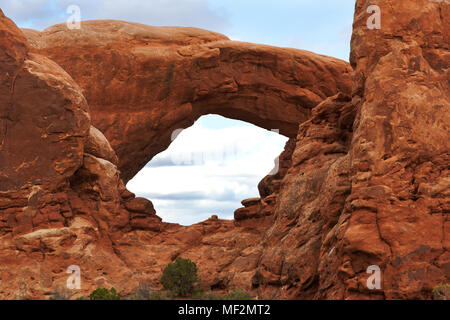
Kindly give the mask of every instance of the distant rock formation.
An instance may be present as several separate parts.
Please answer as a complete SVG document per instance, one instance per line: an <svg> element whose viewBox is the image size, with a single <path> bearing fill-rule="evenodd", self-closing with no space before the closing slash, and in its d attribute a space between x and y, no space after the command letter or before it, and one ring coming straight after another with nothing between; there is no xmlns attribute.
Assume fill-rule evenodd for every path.
<svg viewBox="0 0 450 320"><path fill-rule="evenodd" d="M199 274L206 289L222 291L240 287L263 299L431 299L434 285L450 282L450 141L450 84L448 79L450 60L448 22L450 10L448 1L377 1L382 17L381 29L367 28L369 1L356 1L350 65L340 60L307 52L231 41L219 34L192 28L159 28L117 21L82 22L82 30L66 30L63 24L42 31L20 30L0 11L0 298L46 298L58 286L65 286L69 264L81 267L82 289L72 291L73 297L88 293L98 286L113 286L126 295L144 281L158 287L163 268L178 256L189 258L199 265ZM259 183L260 198L244 199L233 220L220 220L217 216L188 227L161 222L149 200L138 198L124 186L154 155L168 147L173 129L189 127L200 115L215 113L279 131L290 138L278 160L278 170ZM367 288L368 266L378 266L381 272L381 289Z"/></svg>

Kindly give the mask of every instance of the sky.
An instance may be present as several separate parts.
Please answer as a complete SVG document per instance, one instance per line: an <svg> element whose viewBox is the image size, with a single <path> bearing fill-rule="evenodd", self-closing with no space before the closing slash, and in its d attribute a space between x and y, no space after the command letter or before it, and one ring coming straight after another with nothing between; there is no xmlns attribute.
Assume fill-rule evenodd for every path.
<svg viewBox="0 0 450 320"><path fill-rule="evenodd" d="M241 121L227 119L217 115L208 115L202 117L192 126L182 131L172 143L167 150L159 154L127 184L128 189L140 196L151 199L159 216L165 221L179 223L187 225L206 220L214 213L222 219L232 219L234 211L241 206L240 202L244 199L259 196L257 189L257 183L275 167L274 161L283 149L287 138L278 134Z"/></svg>
<svg viewBox="0 0 450 320"><path fill-rule="evenodd" d="M80 7L81 20L104 19L115 19L160 26L185 26L202 28L222 33L234 40L302 49L339 58L348 61L355 0L77 0L0 0L0 7L19 27L42 30L57 23L65 22L71 14L66 11L71 4ZM265 130L244 122L228 119L215 115L202 116L193 126L181 133L168 149L159 154L128 183L127 187L138 195L151 199L158 214L165 221L188 225L202 221L215 214L224 219L232 219L234 210L238 208L242 199L258 196L257 183L274 168L274 160L282 150L287 139L279 134Z"/></svg>
<svg viewBox="0 0 450 320"><path fill-rule="evenodd" d="M222 33L235 40L303 49L339 58L348 61L354 6L355 0L0 0L0 6L6 15L13 19L19 27L42 30L54 24L66 21L69 15L66 11L70 4L80 6L82 20L101 19L117 19L153 25L170 26L186 26L203 28Z"/></svg>

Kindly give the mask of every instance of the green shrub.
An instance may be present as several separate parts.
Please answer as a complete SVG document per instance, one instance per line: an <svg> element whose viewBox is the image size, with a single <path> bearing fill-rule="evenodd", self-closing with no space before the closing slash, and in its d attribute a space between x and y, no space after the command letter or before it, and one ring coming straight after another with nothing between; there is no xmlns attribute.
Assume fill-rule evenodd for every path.
<svg viewBox="0 0 450 320"><path fill-rule="evenodd" d="M193 293L195 289L196 284L198 281L197 272L197 268L195 264L190 259L177 258L175 262L171 263L164 269L163 274L161 278L161 283L165 289L169 291L170 294L176 297L181 296L185 297Z"/></svg>
<svg viewBox="0 0 450 320"><path fill-rule="evenodd" d="M450 297L450 284L440 284L434 288L432 292L433 292L434 297L439 300L448 300Z"/></svg>
<svg viewBox="0 0 450 320"><path fill-rule="evenodd" d="M167 300L167 297L165 295L158 291L156 291L152 293L148 296L148 300Z"/></svg>
<svg viewBox="0 0 450 320"><path fill-rule="evenodd" d="M132 300L166 300L167 298L162 292L151 289L150 284L140 282L138 288L134 290L134 291L130 298Z"/></svg>
<svg viewBox="0 0 450 320"><path fill-rule="evenodd" d="M120 293L119 295L114 287L109 290L105 288L97 288L89 295L89 299L92 300L120 300Z"/></svg>
<svg viewBox="0 0 450 320"><path fill-rule="evenodd" d="M230 292L223 296L223 300L251 300L251 298L250 294L240 289L237 289Z"/></svg>
<svg viewBox="0 0 450 320"><path fill-rule="evenodd" d="M202 300L223 300L223 297L219 295L217 295L213 293L209 292L210 293L204 293L197 296L197 299Z"/></svg>

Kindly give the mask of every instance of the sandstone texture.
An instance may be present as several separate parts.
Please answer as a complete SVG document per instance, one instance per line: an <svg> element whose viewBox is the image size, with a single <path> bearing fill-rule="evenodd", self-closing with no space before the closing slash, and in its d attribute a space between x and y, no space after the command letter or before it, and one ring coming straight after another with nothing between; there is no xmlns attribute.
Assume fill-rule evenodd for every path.
<svg viewBox="0 0 450 320"><path fill-rule="evenodd" d="M166 149L171 142L175 130L190 127L200 116L212 113L235 119L243 120L267 129L278 129L281 134L295 138L299 124L310 116L310 110L324 99L339 92L351 93L351 69L348 63L337 59L299 50L289 49L232 41L220 34L193 28L157 27L118 21L83 21L80 30L69 30L65 24L53 26L40 33L33 30L24 31L33 50L50 58L64 68L81 87L90 107L93 125L105 134L119 158L119 169L125 182L132 178L158 153Z"/></svg>
<svg viewBox="0 0 450 320"><path fill-rule="evenodd" d="M69 265L81 265L84 274L85 288L97 286L105 273L126 283L132 273L114 251L112 235L120 230L132 230L134 224L147 220L146 228L154 228L151 223L159 225L161 219L156 216L150 201L144 199L147 206L126 191L117 168L118 158L103 134L91 125L88 104L79 87L69 75L53 61L43 56L29 52L28 44L21 31L0 11L0 162L0 278L1 284L0 297L10 299L41 298L49 295L58 286L64 286L67 278L66 269ZM129 203L134 203L130 212L126 208Z"/></svg>
<svg viewBox="0 0 450 320"><path fill-rule="evenodd" d="M437 283L449 283L450 269L449 241L450 237L449 206L450 121L449 42L450 30L449 26L450 8L448 1L377 1L382 13L382 29L368 29L367 24L367 9L373 2L361 0L356 2L351 55L353 87L351 97L341 94L324 101L312 110L312 117L300 125L295 149L292 156L292 166L282 180L275 209L275 222L265 235L262 253L254 279L259 292L278 298L353 299L430 299L432 289ZM370 265L379 266L382 272L382 289L369 290L366 283L368 278L367 269Z"/></svg>
<svg viewBox="0 0 450 320"><path fill-rule="evenodd" d="M394 299L426 298L436 282L449 282L450 270L450 192L450 78L450 5L448 1L378 1L383 17L381 29L376 31L367 29L363 14L369 2L359 0L356 4L351 60L354 69L353 80L353 103L357 109L357 118L351 147L349 151L352 189L343 215L348 215L347 229L342 236L342 262L354 260L355 256L364 255L366 260L381 267L384 271L384 287L381 293L383 298ZM356 290L348 293L349 297L361 296L362 269L357 265L351 265L342 283L355 283Z"/></svg>
<svg viewBox="0 0 450 320"><path fill-rule="evenodd" d="M231 41L221 34L193 28L154 27L118 21L83 21L81 30L69 30L61 24L42 31L20 30L0 12L0 298L47 299L56 288L66 286L67 266L78 265L81 269L82 289L71 291L72 298L87 294L98 286L115 287L126 297L143 281L157 289L163 268L179 256L195 261L205 290L223 292L239 287L262 299L431 299L433 286L450 282L450 81L449 77L450 55L450 4L446 1L356 0L351 49L351 66L344 61L304 51ZM289 139L272 172L259 183L259 198L244 199L233 220L221 220L216 216L190 227L162 222L149 200L135 197L124 185L156 154L169 146L174 129L189 127L199 116L211 113L246 121L268 129L277 129ZM367 28L367 8L374 3L381 8L381 29ZM374 265L381 269L381 289L367 288L367 267Z"/></svg>

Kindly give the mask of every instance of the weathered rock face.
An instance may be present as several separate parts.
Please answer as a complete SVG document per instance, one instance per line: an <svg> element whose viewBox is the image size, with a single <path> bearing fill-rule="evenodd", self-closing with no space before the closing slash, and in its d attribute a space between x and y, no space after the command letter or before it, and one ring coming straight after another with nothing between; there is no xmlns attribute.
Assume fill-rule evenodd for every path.
<svg viewBox="0 0 450 320"><path fill-rule="evenodd" d="M244 217L237 222L214 219L189 227L162 223L149 200L137 198L125 188L117 166L120 160L103 133L91 124L90 112L82 90L62 68L50 59L36 53L31 53L27 42L19 29L1 13L0 15L2 60L1 105L1 192L0 196L1 246L1 283L9 285L0 289L1 298L41 298L49 295L55 288L64 286L67 278L66 269L69 265L79 265L82 272L82 291L76 291L75 295L86 294L96 287L113 285L126 294L136 287L139 281L151 281L156 287L162 270L176 256L182 254L198 262L206 257L215 262L205 265L200 274L207 288L220 289L243 287L249 290L257 259L261 252L262 231L271 224L276 195L272 193L264 202L264 224L256 223L253 216ZM341 80L324 66L324 74L336 77L329 90L322 86L317 92L318 96L305 90L303 104L293 100L285 111L294 117L306 118L314 100L336 90L336 82L348 89L348 67L345 63L331 59L299 51L311 63L331 63L330 70L344 70ZM144 37L170 38L169 45L185 50L185 55L179 55L193 66L209 60L190 57L187 51L197 51L190 47L223 37L202 30L165 30L168 35L151 28L155 34L146 33ZM251 55L253 68L271 69L271 59L277 59L277 48L242 48L236 44L236 54ZM280 123L288 135L294 121L286 117L280 109L266 115L260 112L268 109L260 91L254 97L261 110L249 112L263 119L268 127ZM147 119L141 123L116 123L126 132L128 126L135 127L135 134L151 121ZM286 90L297 90L294 85L279 86L275 99L285 99ZM189 123L211 110L199 104L196 113L189 115ZM268 50L269 59L260 61L252 50ZM249 78L250 86L258 86L266 80L260 75L255 79ZM237 118L250 116L245 111L236 113ZM228 43L224 50L234 50L235 43ZM282 158L282 173L289 166ZM147 66L137 64L133 67L146 70ZM172 116L180 122L176 109ZM227 67L238 75L236 67ZM156 131L160 134L168 134L164 130ZM191 86L191 90L197 90L198 86ZM246 206L255 204L243 201ZM199 79L199 85L207 81ZM156 113L167 112L156 109ZM191 74L197 74L195 67Z"/></svg>
<svg viewBox="0 0 450 320"><path fill-rule="evenodd" d="M342 299L366 298L375 299L430 299L432 288L439 283L448 283L450 279L449 162L450 158L449 127L450 123L449 42L450 33L448 25L450 9L448 1L376 1L381 8L382 26L380 30L367 28L367 9L371 2L360 0L356 4L351 60L354 68L352 102L346 102L344 96L329 99L313 109L312 118L300 125L296 148L292 157L292 167L282 181L275 211L275 224L268 230L254 280L261 292L276 297ZM380 266L382 282L381 290L368 290L366 281L369 276L366 271L370 265Z"/></svg>
<svg viewBox="0 0 450 320"><path fill-rule="evenodd" d="M45 298L58 286L65 286L68 265L81 266L82 290L72 290L73 297L88 293L97 286L114 286L126 296L142 280L157 288L163 268L179 255L196 261L205 289L222 290L242 288L261 298L320 299L429 299L434 285L450 282L450 177L449 112L450 107L448 1L377 1L382 13L382 29L367 29L369 0L357 0L352 44L353 90L349 92L348 67L344 62L300 51L232 42L218 34L190 28L157 28L112 21L87 22L81 31L65 31L58 25L41 33L27 30L28 44L20 30L0 12L0 298ZM190 125L200 115L212 112L251 122L266 128L278 128L290 138L279 160L279 170L259 183L260 198L243 200L232 221L219 220L214 216L202 223L186 227L160 222L150 201L136 197L124 187L121 168L126 181L151 157L170 143L171 130ZM366 284L368 266L380 266L382 281L381 289L369 290ZM40 52L58 62L68 73L55 63Z"/></svg>
<svg viewBox="0 0 450 320"><path fill-rule="evenodd" d="M8 49L2 50L1 77L1 88L2 92L1 103L0 161L1 165L0 178L0 195L3 218L6 224L2 226L8 233L16 222L15 228L22 231L31 230L33 224L38 224L36 213L39 206L44 204L38 201L38 195L47 195L48 199L42 201L56 205L59 202L55 194L67 187L68 178L81 166L83 158L83 141L87 136L90 122L87 103L79 88L66 72L50 59L34 54L29 54L26 41L19 29L1 14L2 41ZM55 213L54 219L60 222L65 220L64 214L57 217Z"/></svg>
<svg viewBox="0 0 450 320"><path fill-rule="evenodd" d="M262 254L259 259L257 270L252 282L260 295L277 298L316 298L322 287L320 281L323 275L319 270L323 259L333 254L334 249L330 246L330 242L338 227L346 199L351 189L349 178L349 157L347 153L350 143L355 112L348 96L340 94L326 100L312 110L312 118L300 125L296 146L291 159L292 166L282 180L275 208L275 221L265 235ZM331 281L325 289L335 290Z"/></svg>
<svg viewBox="0 0 450 320"><path fill-rule="evenodd" d="M191 126L201 115L213 113L249 122L267 129L279 129L281 134L295 138L299 124L309 117L311 109L326 98L340 92L351 93L350 64L340 60L299 50L281 48L231 41L223 35L193 28L152 27L139 24L116 21L83 21L80 30L68 30L65 24L51 27L41 33L31 30L24 30L34 50L54 60L66 70L82 88L91 110L92 124L104 133L119 157L119 168L126 183L149 162L153 156L167 148L170 143L174 130Z"/></svg>
<svg viewBox="0 0 450 320"><path fill-rule="evenodd" d="M354 68L353 83L353 102L358 112L352 144L349 154L352 186L344 214L349 215L346 231L342 234L341 247L342 261L349 261L346 276L341 280L355 287L347 287L346 297L368 296L361 283L365 277L363 267L359 262L364 255L365 260L382 268L384 277L382 297L390 299L403 298L429 298L433 286L440 282L449 282L450 272L450 197L450 139L450 84L449 80L450 56L450 34L449 30L450 6L448 1L378 1L382 16L381 30L369 30L366 26L366 18L364 14L369 2L359 0L356 5L351 61Z"/></svg>
<svg viewBox="0 0 450 320"><path fill-rule="evenodd" d="M54 62L43 56L31 53L22 32L0 11L0 220L0 298L34 298L46 296L59 285L65 286L67 267L72 264L82 266L86 289L94 287L104 280L101 275L107 274L124 282L132 274L114 251L114 234L134 229L135 214L159 225L160 219L150 209L137 206L131 211L126 210L126 203L140 201L127 194L117 169L117 157L106 138L90 124L89 108L80 88L66 72ZM145 227L150 228L152 223L147 223ZM145 199L148 208L151 203Z"/></svg>

